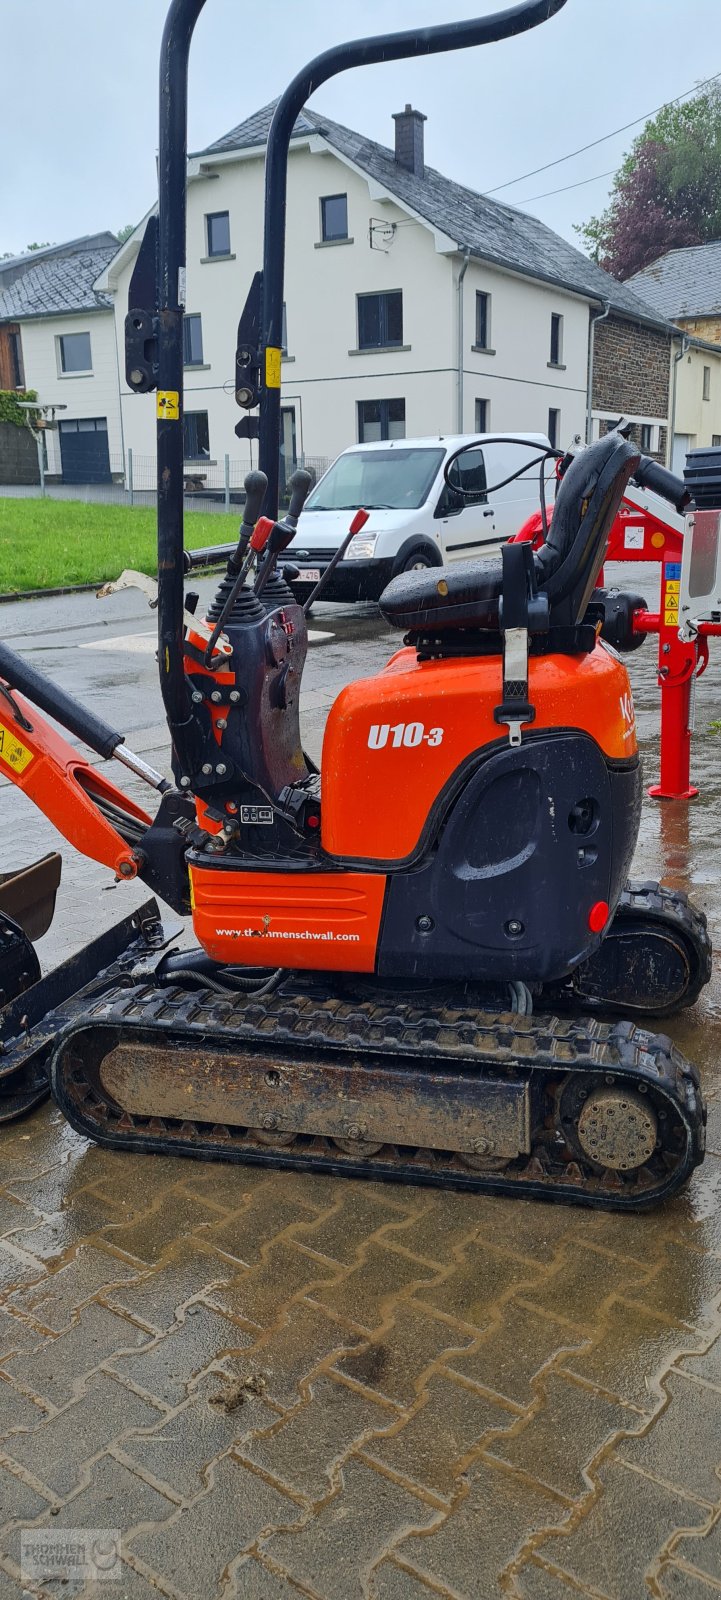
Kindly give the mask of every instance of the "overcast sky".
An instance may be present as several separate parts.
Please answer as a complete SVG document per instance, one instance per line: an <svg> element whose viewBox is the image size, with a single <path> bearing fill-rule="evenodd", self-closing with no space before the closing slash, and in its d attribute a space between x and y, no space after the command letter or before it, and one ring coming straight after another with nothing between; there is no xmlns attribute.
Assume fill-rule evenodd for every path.
<svg viewBox="0 0 721 1600"><path fill-rule="evenodd" d="M392 113L409 101L426 113L426 161L445 174L486 192L651 111L721 69L718 0L569 0L560 15L523 38L425 61L396 63L350 72L319 89L312 107L386 144L393 142ZM166 0L0 0L5 141L0 178L0 252L20 252L31 241L58 241L138 221L155 197L157 61ZM498 10L484 0L363 0L345 6L334 0L209 0L197 27L191 62L189 148L201 148L278 94L302 62L344 38ZM605 178L548 198L535 197L616 168L636 129L559 166L499 191L498 198L522 205L576 243L573 225L603 208L611 179Z"/></svg>

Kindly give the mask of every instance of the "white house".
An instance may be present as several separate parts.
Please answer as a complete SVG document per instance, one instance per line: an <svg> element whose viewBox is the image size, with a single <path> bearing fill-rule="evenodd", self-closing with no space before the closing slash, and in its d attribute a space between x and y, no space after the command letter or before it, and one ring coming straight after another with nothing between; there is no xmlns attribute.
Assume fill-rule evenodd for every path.
<svg viewBox="0 0 721 1600"><path fill-rule="evenodd" d="M46 434L48 474L70 482L106 481L111 473L124 474L124 456L115 319L111 301L93 288L99 273L117 252L118 242L113 234L104 232L0 262L0 344L11 359L12 371L4 377L7 386L34 388L55 422Z"/></svg>
<svg viewBox="0 0 721 1600"><path fill-rule="evenodd" d="M642 394L631 409L655 424L656 448L667 412L669 326L667 321L535 218L464 188L425 165L423 114L408 106L395 116L394 149L386 148L312 111L303 111L295 124L289 159L284 355L282 367L283 449L286 467L300 458L320 469L354 440L468 431L542 431L561 444L604 424L589 389L590 351L599 316L595 376L606 374L605 405L628 411L623 385L627 339L634 341L633 364L643 366L644 340L655 340L663 381L650 409ZM131 452L135 487L154 486L155 398L131 393L124 377L124 325L130 281L145 222L119 247L109 234L22 260L22 271L6 289L0 280L0 326L20 328L26 380L45 405L64 405L49 451L49 468L76 482L76 463L100 463L99 432L106 431L105 475L128 469ZM262 262L264 152L273 111L271 104L189 159L185 403L185 451L190 483L222 486L224 458L232 457L234 485L251 463L250 446L233 434L240 414L233 398L236 328L254 272ZM601 358L611 330L618 350L615 367ZM102 253L90 280L91 245Z"/></svg>
<svg viewBox="0 0 721 1600"><path fill-rule="evenodd" d="M542 430L561 442L586 433L590 314L610 305L615 316L642 325L668 326L633 295L539 221L455 184L424 164L423 115L409 107L395 117L394 151L307 110L296 122L289 158L285 342L282 387L285 458L327 461L355 440L467 430ZM249 465L248 446L235 440L234 372L236 324L262 253L264 153L273 107L268 106L189 160L185 404L186 458L211 475L227 452ZM120 350L130 279L145 224L141 224L98 278L95 288L114 301ZM134 396L120 376L125 444L143 458L153 453L154 398Z"/></svg>

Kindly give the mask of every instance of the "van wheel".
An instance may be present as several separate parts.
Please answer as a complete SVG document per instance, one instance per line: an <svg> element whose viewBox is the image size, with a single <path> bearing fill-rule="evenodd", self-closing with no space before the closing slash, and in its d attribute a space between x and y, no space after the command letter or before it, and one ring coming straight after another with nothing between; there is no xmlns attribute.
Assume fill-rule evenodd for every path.
<svg viewBox="0 0 721 1600"><path fill-rule="evenodd" d="M418 546L408 552L398 569L398 573L427 569L437 564L426 547Z"/></svg>

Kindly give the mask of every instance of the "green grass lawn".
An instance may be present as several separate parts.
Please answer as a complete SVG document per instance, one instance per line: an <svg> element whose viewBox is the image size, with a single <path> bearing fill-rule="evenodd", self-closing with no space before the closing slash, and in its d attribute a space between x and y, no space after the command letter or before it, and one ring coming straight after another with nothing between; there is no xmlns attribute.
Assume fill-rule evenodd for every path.
<svg viewBox="0 0 721 1600"><path fill-rule="evenodd" d="M0 593L45 589L69 585L100 582L117 578L122 570L129 567L153 575L157 572L155 511L118 505L87 504L70 500L0 498ZM235 540L241 512L230 515L194 512L185 517L185 544L188 549Z"/></svg>

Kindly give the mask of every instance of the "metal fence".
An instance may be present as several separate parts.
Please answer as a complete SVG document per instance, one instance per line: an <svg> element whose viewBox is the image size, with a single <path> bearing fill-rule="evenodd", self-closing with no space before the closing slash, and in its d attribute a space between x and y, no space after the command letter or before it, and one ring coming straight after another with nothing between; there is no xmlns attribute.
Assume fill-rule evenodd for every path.
<svg viewBox="0 0 721 1600"><path fill-rule="evenodd" d="M155 456L137 454L129 448L124 456L110 453L107 464L88 472L86 481L71 481L44 465L39 482L28 485L0 485L0 497L25 498L42 497L155 508L157 500L157 470ZM226 455L219 459L201 459L184 463L184 501L186 510L228 512L245 502L244 479L251 466L250 459L236 459ZM311 472L316 482L331 464L331 458L303 455L281 472L281 503L288 503L283 487L296 467L302 466Z"/></svg>

